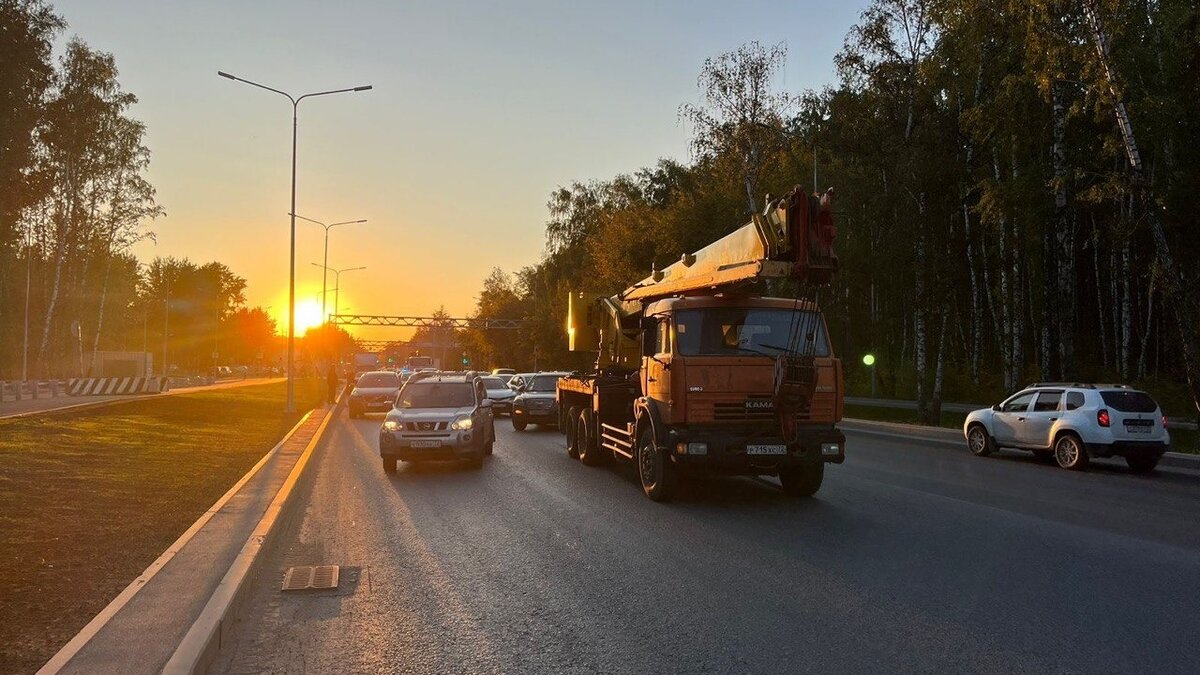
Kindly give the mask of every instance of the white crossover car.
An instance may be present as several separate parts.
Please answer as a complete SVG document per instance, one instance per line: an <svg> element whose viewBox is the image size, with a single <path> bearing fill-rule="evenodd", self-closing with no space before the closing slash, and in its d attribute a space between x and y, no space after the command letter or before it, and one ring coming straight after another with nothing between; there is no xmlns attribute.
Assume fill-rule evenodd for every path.
<svg viewBox="0 0 1200 675"><path fill-rule="evenodd" d="M1122 456L1133 472L1147 473L1153 470L1161 457L1169 448L1170 440L1165 417L1155 400L1144 392L1121 385L1046 383L1032 385L991 408L974 411L967 416L963 429L968 446L974 455L986 456L1003 447L1030 451L1044 459L1053 458L1060 467L1075 470L1086 468L1089 458Z"/></svg>

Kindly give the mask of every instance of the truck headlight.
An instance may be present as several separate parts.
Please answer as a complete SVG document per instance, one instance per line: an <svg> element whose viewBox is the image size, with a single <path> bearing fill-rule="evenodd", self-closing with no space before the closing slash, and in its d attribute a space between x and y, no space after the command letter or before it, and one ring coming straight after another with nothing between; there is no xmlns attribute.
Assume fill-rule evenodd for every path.
<svg viewBox="0 0 1200 675"><path fill-rule="evenodd" d="M456 420L450 425L453 430L467 430L471 429L473 425L473 421L471 417L464 417Z"/></svg>
<svg viewBox="0 0 1200 675"><path fill-rule="evenodd" d="M388 431L396 431L401 427L400 423L396 420L392 419L388 419L383 422L383 428Z"/></svg>
<svg viewBox="0 0 1200 675"><path fill-rule="evenodd" d="M840 448L838 443L822 443L821 450L822 455L837 456L840 452Z"/></svg>

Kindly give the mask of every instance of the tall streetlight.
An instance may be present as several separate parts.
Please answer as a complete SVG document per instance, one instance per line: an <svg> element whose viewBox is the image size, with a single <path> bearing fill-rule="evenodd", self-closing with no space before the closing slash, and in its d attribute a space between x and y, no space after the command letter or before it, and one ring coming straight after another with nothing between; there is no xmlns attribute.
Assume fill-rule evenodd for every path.
<svg viewBox="0 0 1200 675"><path fill-rule="evenodd" d="M338 269L330 268L324 265L313 262L312 265L322 268L326 272L333 272L335 275L335 288L333 289L335 293L335 298L334 307L338 308L338 291L340 288L340 273L361 270L366 270L365 266ZM324 319L328 322L328 316ZM322 296L324 299L325 295L323 292ZM324 302L323 304L323 312L324 310Z"/></svg>
<svg viewBox="0 0 1200 675"><path fill-rule="evenodd" d="M287 397L286 412L295 412L294 395L295 307L295 234L297 139L298 105L305 98L341 93L365 91L372 89L371 85L309 93L296 97L286 92L235 76L222 71L218 71L219 76L256 87L285 96L293 104L293 133L291 173L291 207L289 211L291 215L290 232L289 287L287 383Z"/></svg>
<svg viewBox="0 0 1200 675"><path fill-rule="evenodd" d="M326 224L322 222L295 214L291 214L296 218L322 226L325 230L324 247L324 254L322 266L327 266L328 262L328 252L329 230L338 225L365 223L367 219L337 222L330 224ZM322 302L321 317L327 318L326 309L325 296L327 293L327 270L323 272L322 297Z"/></svg>
<svg viewBox="0 0 1200 675"><path fill-rule="evenodd" d="M26 257L27 269L25 294L23 356L22 361L22 383L28 380L29 325L30 308L32 257L32 252L33 248L32 239L32 232L28 232L26 239Z"/></svg>

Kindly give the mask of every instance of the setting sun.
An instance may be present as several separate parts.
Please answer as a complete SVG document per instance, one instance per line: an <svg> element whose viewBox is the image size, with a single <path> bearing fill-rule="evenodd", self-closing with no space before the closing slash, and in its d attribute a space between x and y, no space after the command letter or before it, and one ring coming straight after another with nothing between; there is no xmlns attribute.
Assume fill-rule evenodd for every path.
<svg viewBox="0 0 1200 675"><path fill-rule="evenodd" d="M296 317L295 332L297 336L302 336L310 329L318 326L322 323L321 308L319 303L310 299L298 301L296 305ZM281 327L282 331L286 331L286 311L281 318Z"/></svg>

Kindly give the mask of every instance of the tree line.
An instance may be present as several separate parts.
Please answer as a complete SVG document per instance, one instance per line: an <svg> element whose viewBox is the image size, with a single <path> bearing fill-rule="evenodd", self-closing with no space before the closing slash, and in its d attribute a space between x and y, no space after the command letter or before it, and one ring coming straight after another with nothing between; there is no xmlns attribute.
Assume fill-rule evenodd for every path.
<svg viewBox="0 0 1200 675"><path fill-rule="evenodd" d="M480 316L524 316L528 326L520 332L470 331L464 338L481 362L529 367L586 367L565 351L566 294L572 289L612 293L741 225L769 193L782 194L798 183L821 191L833 185L841 271L831 286L819 292L835 348L843 355L851 392L867 392L870 373L859 358L875 354L882 395L917 399L927 421L936 420L943 400L988 401L1036 380L1121 381L1146 386L1180 415L1200 401L1196 359L1200 241L1197 235L1200 120L1194 101L1200 89L1200 10L1191 0L874 0L850 29L835 62L838 83L819 91L785 92L772 84L786 57L786 46L751 44L705 61L699 79L702 104L681 106L679 118L693 129L692 155L687 162L668 160L606 180L576 181L555 190L549 198L545 254L540 262L510 275L496 269L485 281L475 309Z"/></svg>
<svg viewBox="0 0 1200 675"><path fill-rule="evenodd" d="M131 252L132 245L155 236L147 225L164 214L145 175L151 155L144 141L146 127L129 113L138 98L120 86L115 58L73 37L56 58L53 41L67 28L62 18L43 0L0 0L0 215L0 378L35 377L72 377L88 373L96 350L161 351L165 344L167 359L182 372L205 372L215 363L213 352L222 352L221 363L250 363L276 347L274 321L263 310L244 308L245 281L220 263L200 264L164 257L143 265Z"/></svg>

